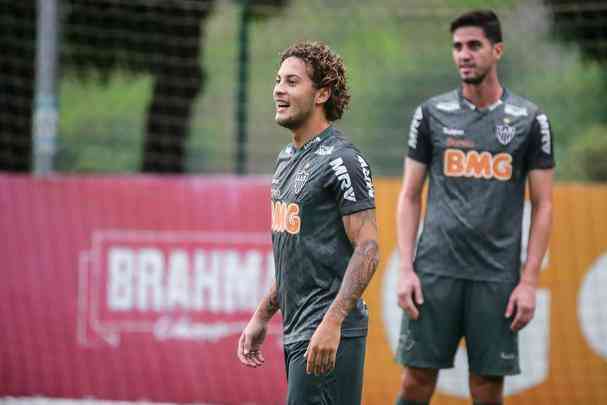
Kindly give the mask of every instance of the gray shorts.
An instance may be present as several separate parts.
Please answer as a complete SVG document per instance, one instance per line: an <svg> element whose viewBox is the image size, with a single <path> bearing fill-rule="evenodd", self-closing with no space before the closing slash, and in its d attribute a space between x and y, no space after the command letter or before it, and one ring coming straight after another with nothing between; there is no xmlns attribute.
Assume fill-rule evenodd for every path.
<svg viewBox="0 0 607 405"><path fill-rule="evenodd" d="M306 374L306 358L303 356L310 341L295 342L284 347L288 386L288 392L287 405L359 405L361 401L366 338L364 337L342 338L337 351L336 368L327 374L318 376Z"/></svg>
<svg viewBox="0 0 607 405"><path fill-rule="evenodd" d="M406 366L421 368L443 369L452 367L455 354L461 339L465 339L470 371L480 376L498 376L520 374L518 342L518 335L510 329L512 318L506 319L504 315L510 295L516 284L508 282L489 282L460 279L432 274L418 274L421 280L424 303L419 307L420 315L417 320L412 320L404 312L401 327L401 332L396 357L397 361Z"/></svg>

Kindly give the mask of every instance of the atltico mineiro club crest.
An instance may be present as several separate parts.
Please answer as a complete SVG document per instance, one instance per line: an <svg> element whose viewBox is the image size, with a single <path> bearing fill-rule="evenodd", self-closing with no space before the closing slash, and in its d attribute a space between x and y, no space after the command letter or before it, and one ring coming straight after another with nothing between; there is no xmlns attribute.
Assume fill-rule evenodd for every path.
<svg viewBox="0 0 607 405"><path fill-rule="evenodd" d="M310 174L307 170L303 169L302 169L295 174L295 178L292 186L294 194L299 194L308 179L310 175Z"/></svg>
<svg viewBox="0 0 607 405"><path fill-rule="evenodd" d="M496 136L499 142L503 145L507 145L511 142L515 135L516 131L514 127L507 125L497 125L496 128Z"/></svg>

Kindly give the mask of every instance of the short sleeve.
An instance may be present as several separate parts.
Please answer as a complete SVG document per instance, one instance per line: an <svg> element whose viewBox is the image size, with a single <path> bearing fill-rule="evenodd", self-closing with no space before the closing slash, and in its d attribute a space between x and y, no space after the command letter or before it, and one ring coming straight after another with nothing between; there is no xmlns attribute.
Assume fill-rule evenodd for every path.
<svg viewBox="0 0 607 405"><path fill-rule="evenodd" d="M430 134L430 126L429 126L427 114L424 110L423 106L419 106L416 110L410 125L408 147L409 145L407 156L422 163L430 164L432 156L432 146Z"/></svg>
<svg viewBox="0 0 607 405"><path fill-rule="evenodd" d="M547 116L545 113L539 112L534 119L531 125L529 137L530 137L529 146L526 155L526 163L528 170L553 168L555 165L553 141L553 135L551 126Z"/></svg>
<svg viewBox="0 0 607 405"><path fill-rule="evenodd" d="M371 169L365 158L356 150L352 148L345 148L333 156L329 161L325 170L326 176L326 180L325 185L330 192L334 193L336 201L342 216L352 214L359 211L375 208L375 197Z"/></svg>

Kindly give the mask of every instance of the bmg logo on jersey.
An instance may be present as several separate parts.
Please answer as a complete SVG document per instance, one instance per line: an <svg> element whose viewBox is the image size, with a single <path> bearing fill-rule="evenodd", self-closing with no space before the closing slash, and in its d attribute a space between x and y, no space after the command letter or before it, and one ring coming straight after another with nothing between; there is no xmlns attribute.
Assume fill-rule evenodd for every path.
<svg viewBox="0 0 607 405"><path fill-rule="evenodd" d="M271 201L271 230L274 232L286 232L294 235L299 233L301 227L300 208L298 204L294 203L288 203L280 201Z"/></svg>
<svg viewBox="0 0 607 405"><path fill-rule="evenodd" d="M473 177L479 179L496 179L502 181L510 180L512 176L512 156L507 153L499 153L495 155L485 151L480 153L473 150L467 152L457 149L446 149L444 154L443 171L446 176L453 177Z"/></svg>

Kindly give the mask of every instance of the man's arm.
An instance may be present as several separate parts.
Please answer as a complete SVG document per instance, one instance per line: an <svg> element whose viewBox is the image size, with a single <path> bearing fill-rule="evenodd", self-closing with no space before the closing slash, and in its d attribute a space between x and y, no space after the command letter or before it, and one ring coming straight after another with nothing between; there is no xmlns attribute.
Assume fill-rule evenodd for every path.
<svg viewBox="0 0 607 405"><path fill-rule="evenodd" d="M535 309L536 291L539 281L539 274L542 262L548 246L552 222L552 194L554 169L530 170L529 177L529 188L532 210L531 214L530 231L527 253L527 259L521 274L521 280L511 295L505 314L508 318L516 314L510 328L515 331L520 330L528 324L533 317Z"/></svg>
<svg viewBox="0 0 607 405"><path fill-rule="evenodd" d="M250 320L241 335L238 344L237 355L241 363L250 367L258 367L264 364L264 358L260 348L265 338L267 331L267 325L273 316L279 309L277 287L274 281L269 292L264 296Z"/></svg>
<svg viewBox="0 0 607 405"><path fill-rule="evenodd" d="M341 326L348 313L353 309L369 283L375 271L379 261L379 249L377 239L377 223L374 209L369 209L342 217L347 235L354 247L354 251L348 265L339 291L337 295L311 339L306 353L307 357L307 364L306 371L317 375L329 372L335 367L336 354L341 336Z"/></svg>
<svg viewBox="0 0 607 405"><path fill-rule="evenodd" d="M419 279L413 269L413 259L421 212L421 197L427 169L426 165L410 158L406 158L402 185L397 207L397 238L401 264L397 292L399 305L403 308L412 319L417 319L419 312L416 306L423 304L423 296Z"/></svg>

